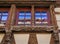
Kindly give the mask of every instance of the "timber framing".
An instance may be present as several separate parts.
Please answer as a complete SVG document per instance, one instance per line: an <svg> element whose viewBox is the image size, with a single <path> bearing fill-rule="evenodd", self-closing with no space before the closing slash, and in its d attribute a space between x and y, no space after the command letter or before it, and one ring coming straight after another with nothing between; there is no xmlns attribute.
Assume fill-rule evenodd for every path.
<svg viewBox="0 0 60 44"><path fill-rule="evenodd" d="M25 33L28 32L30 36L29 35L29 39L28 44L38 44L37 37L36 38L36 33L40 32L39 33L39 35L42 31L42 33L46 32L45 33L47 32L52 34L52 35L51 39L50 44L59 44L58 30L58 27L56 21L57 23L55 15L54 8L57 7L57 4L59 7L60 3L57 1L42 1L36 0L38 1L31 1L33 0L29 1L26 0L22 1L18 1L20 0L15 1L13 0L9 1L5 0L5 1L0 0L0 6L4 6L2 7L6 6L10 6L10 10L7 22L5 26L0 26L0 28L3 32L2 28L3 29L5 30L5 35L1 43L2 44L16 44L14 39L13 32L13 31L20 32L27 34ZM23 5L24 6L31 6L32 10L32 18L33 16L31 23L32 21L32 26L29 27L28 25L28 27L24 26L20 27L22 26L15 26L14 23L15 15L17 14L15 14L17 6L18 7ZM34 26L34 15L33 17L34 13L34 7L37 6L49 7L49 9L51 16L51 24L53 25L47 26ZM20 34L21 34L22 33L20 33ZM33 40L34 40L34 41L33 42Z"/></svg>

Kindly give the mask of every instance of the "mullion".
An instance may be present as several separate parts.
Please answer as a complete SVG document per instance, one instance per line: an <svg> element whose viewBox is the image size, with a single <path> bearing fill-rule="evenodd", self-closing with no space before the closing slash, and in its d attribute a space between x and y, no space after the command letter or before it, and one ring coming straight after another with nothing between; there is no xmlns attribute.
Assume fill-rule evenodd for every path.
<svg viewBox="0 0 60 44"><path fill-rule="evenodd" d="M0 22L1 24L2 13L1 11L0 13L1 13L0 18Z"/></svg>
<svg viewBox="0 0 60 44"><path fill-rule="evenodd" d="M2 13L4 12L1 12L1 21L2 23L2 18L3 14Z"/></svg>

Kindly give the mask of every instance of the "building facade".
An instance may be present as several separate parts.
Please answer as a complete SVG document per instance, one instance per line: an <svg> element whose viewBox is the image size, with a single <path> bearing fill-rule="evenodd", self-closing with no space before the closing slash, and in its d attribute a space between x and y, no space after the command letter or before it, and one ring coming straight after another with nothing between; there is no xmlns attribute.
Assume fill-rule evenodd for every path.
<svg viewBox="0 0 60 44"><path fill-rule="evenodd" d="M60 24L60 18L59 20L60 16L60 14L59 16L60 12L59 10L60 10L59 8L60 4L59 0L52 0L54 1L50 0L52 1L47 0L43 1L45 0L0 0L0 36L1 36L0 40L0 44L59 44L59 38Z"/></svg>

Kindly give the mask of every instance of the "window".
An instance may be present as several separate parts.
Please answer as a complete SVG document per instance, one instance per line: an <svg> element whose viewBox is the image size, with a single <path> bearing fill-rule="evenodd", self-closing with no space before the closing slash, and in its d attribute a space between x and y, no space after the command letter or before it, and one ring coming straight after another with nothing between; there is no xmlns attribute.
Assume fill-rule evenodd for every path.
<svg viewBox="0 0 60 44"><path fill-rule="evenodd" d="M8 12L0 12L0 22L5 24L7 20L8 14Z"/></svg>
<svg viewBox="0 0 60 44"><path fill-rule="evenodd" d="M47 25L48 21L47 23L47 12L41 11L43 12L39 11L36 11L35 14L35 24L38 25L45 25L43 24Z"/></svg>
<svg viewBox="0 0 60 44"><path fill-rule="evenodd" d="M23 25L27 26L31 25L31 12L29 11L20 11L18 17L18 21L19 19L18 24L19 25Z"/></svg>
<svg viewBox="0 0 60 44"><path fill-rule="evenodd" d="M31 25L34 25L34 26L40 26L40 25L50 25L50 23L49 20L51 20L49 19L48 11L47 8L40 8L40 7L35 7L35 9L34 9L34 22L32 23L32 17L33 15L31 13L33 13L31 12L31 8L20 8L17 10L17 13L18 15L17 15L17 21L16 21L16 24L18 24L18 25L31 26ZM34 24L33 24L34 23Z"/></svg>

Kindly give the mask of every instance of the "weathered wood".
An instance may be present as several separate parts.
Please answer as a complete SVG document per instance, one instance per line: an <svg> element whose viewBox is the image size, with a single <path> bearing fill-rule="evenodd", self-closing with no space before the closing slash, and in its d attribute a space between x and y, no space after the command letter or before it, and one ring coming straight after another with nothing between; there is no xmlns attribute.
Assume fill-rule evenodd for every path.
<svg viewBox="0 0 60 44"><path fill-rule="evenodd" d="M32 10L31 8L32 16L32 21L31 19L32 23L32 26L34 26L34 5L32 5Z"/></svg>
<svg viewBox="0 0 60 44"><path fill-rule="evenodd" d="M1 1L53 1L51 0L0 0ZM57 0L52 0L55 1Z"/></svg>
<svg viewBox="0 0 60 44"><path fill-rule="evenodd" d="M2 44L15 44L13 39L13 35L11 30L11 26L12 26L14 22L13 23L14 19L15 11L16 7L15 9L15 4L12 4L9 16L8 15L8 20L7 21L5 30L6 32L5 38L3 40Z"/></svg>
<svg viewBox="0 0 60 44"><path fill-rule="evenodd" d="M8 17L8 19L6 23L6 30L10 29L11 27L12 16L13 14L14 9L14 5L15 4L11 5L10 13Z"/></svg>
<svg viewBox="0 0 60 44"><path fill-rule="evenodd" d="M57 27L57 23L55 15L54 6L55 5L50 5L50 9L51 19L51 24Z"/></svg>
<svg viewBox="0 0 60 44"><path fill-rule="evenodd" d="M51 35L50 44L54 44L54 41L53 34Z"/></svg>
<svg viewBox="0 0 60 44"><path fill-rule="evenodd" d="M38 44L36 34L35 33L31 33L29 37L29 39L28 44Z"/></svg>
<svg viewBox="0 0 60 44"><path fill-rule="evenodd" d="M54 25L53 13L53 12L52 8L53 10L53 5L50 5L50 10L51 20L51 24Z"/></svg>
<svg viewBox="0 0 60 44"><path fill-rule="evenodd" d="M15 31L28 31L26 32L31 31L29 32L33 31L37 31L35 32L41 31L45 31L50 32L48 31L53 31L54 27L55 26L37 26L39 27L35 26L31 27L32 26L28 27L22 26L24 27L18 26L12 26L13 30ZM28 29L29 30L27 30L27 29Z"/></svg>

